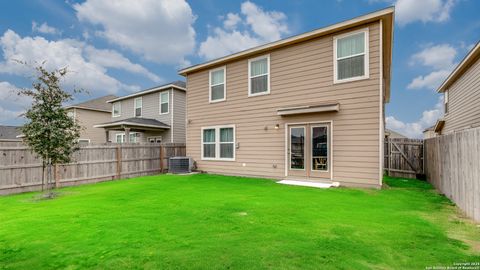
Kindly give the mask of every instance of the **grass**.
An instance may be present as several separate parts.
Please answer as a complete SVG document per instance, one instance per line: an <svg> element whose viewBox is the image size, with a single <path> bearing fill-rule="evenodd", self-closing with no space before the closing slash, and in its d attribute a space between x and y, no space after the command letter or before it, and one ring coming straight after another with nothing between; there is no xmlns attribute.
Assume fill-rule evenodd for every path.
<svg viewBox="0 0 480 270"><path fill-rule="evenodd" d="M174 176L161 175L61 189L60 196L52 200L35 200L39 193L31 193L0 197L0 269L244 269L424 269L429 266L450 266L455 263L468 262L480 262L480 228L468 220L460 217L450 202L434 192L429 184L416 180L385 178L390 187L383 190L337 189L326 190L280 185L268 180L209 175Z"/></svg>

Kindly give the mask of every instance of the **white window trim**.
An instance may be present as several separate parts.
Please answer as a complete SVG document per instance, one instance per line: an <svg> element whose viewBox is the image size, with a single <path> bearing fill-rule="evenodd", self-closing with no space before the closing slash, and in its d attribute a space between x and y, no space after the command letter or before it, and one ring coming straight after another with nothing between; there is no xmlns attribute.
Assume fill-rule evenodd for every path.
<svg viewBox="0 0 480 270"><path fill-rule="evenodd" d="M214 103L226 101L226 90L227 86L226 81L226 66L223 66L218 68L210 70L209 73L209 101L210 103ZM215 86L220 85L223 84L224 86L224 95L223 99L212 100L212 87ZM223 70L224 72L224 79L223 83L212 85L212 80L211 82L212 74L213 72L220 71L218 70Z"/></svg>
<svg viewBox="0 0 480 270"><path fill-rule="evenodd" d="M252 97L257 96L266 95L270 94L270 54L266 54L268 55L264 55L250 59L248 61L248 97ZM251 72L251 62L258 60L264 59L266 58L267 60L267 80L267 91L253 94L251 94L251 78L259 77L260 76L264 76L265 74L254 76L252 77L250 76Z"/></svg>
<svg viewBox="0 0 480 270"><path fill-rule="evenodd" d="M124 139L122 137L126 136L125 135L125 133L119 133L115 134L115 142L117 143L123 143ZM118 142L118 138L120 135L121 139L120 142Z"/></svg>
<svg viewBox="0 0 480 270"><path fill-rule="evenodd" d="M222 161L235 161L236 157L236 129L235 125L221 125L217 126L201 127L201 160ZM222 128L233 128L233 158L220 158L220 143L221 145L220 138L220 129ZM208 157L204 157L204 130L206 130L207 129L214 129L215 131L215 142L213 143L206 143L209 144L215 144L215 158Z"/></svg>
<svg viewBox="0 0 480 270"><path fill-rule="evenodd" d="M170 91L168 90L166 91L160 92L159 97L159 102L160 106L159 107L159 114L162 115L169 114L170 110ZM166 104L164 103L162 103L162 94L167 94L168 98L166 103L168 104L167 108L167 112L162 113L162 104Z"/></svg>
<svg viewBox="0 0 480 270"><path fill-rule="evenodd" d="M333 42L334 50L333 55L334 77L334 84L356 81L360 80L369 79L369 28L365 28L339 35L333 37ZM337 58L337 46L338 40L346 37L358 34L359 33L364 33L365 37L364 41L365 43L365 52L363 53L353 55L346 57ZM360 55L365 55L364 68L365 72L363 76L359 76L343 79L338 80L338 63L337 65L338 60L354 57Z"/></svg>
<svg viewBox="0 0 480 270"><path fill-rule="evenodd" d="M163 141L163 137L161 136L150 136L152 137L147 137L147 142L152 143L149 141L153 139L154 141L155 139L155 143L157 143L156 140L159 139L160 139L161 143Z"/></svg>
<svg viewBox="0 0 480 270"><path fill-rule="evenodd" d="M138 97L134 99L134 105L133 116L136 117L142 117L143 113L143 99L142 97ZM139 116L136 116L136 111L137 107L136 106L136 101L139 99L141 102L141 106L137 108L140 108L141 110L141 112Z"/></svg>
<svg viewBox="0 0 480 270"><path fill-rule="evenodd" d="M330 129L328 124L314 124L310 125L310 146L311 144L310 151L310 159L309 163L311 172L328 173L329 173L330 169L331 162L330 153L330 139L331 141L330 134ZM327 166L327 170L314 170L313 167L313 146L312 148L313 142L313 128L317 128L315 127L325 127L327 130L327 162L328 162Z"/></svg>
<svg viewBox="0 0 480 270"><path fill-rule="evenodd" d="M121 143L126 143L126 140L125 133L116 133L115 136L115 142L118 143L118 139L117 141L118 136L122 136L123 137ZM140 132L130 132L129 135L136 134L140 134ZM138 141L136 142L128 142L131 143L138 143Z"/></svg>
<svg viewBox="0 0 480 270"><path fill-rule="evenodd" d="M307 133L306 135L306 130L305 126L291 126L289 129L289 150L290 148L289 155L289 164L288 166L289 170L296 171L305 171L307 163L306 162L306 143L304 143L304 152L303 156L304 160L304 167L303 169L293 168L292 167L291 159L292 161L291 137L291 133L292 129L303 129L303 133L306 140Z"/></svg>
<svg viewBox="0 0 480 270"><path fill-rule="evenodd" d="M444 90L444 114L445 116L449 114L450 108L448 108L449 104L449 95L448 88L445 92Z"/></svg>
<svg viewBox="0 0 480 270"><path fill-rule="evenodd" d="M118 117L122 116L121 115L121 101L117 102L114 102L112 105L112 116L113 118ZM115 109L114 111L114 105L117 104L119 105L119 113L117 114L114 113Z"/></svg>

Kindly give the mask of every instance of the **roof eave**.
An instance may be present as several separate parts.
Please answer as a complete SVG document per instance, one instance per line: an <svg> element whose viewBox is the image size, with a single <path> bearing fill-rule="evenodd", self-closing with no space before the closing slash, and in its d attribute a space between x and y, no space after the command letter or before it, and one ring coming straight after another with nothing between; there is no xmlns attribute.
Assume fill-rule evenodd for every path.
<svg viewBox="0 0 480 270"><path fill-rule="evenodd" d="M100 124L95 125L92 127L99 128L105 128L119 126L125 125L126 126L134 126L151 128L166 129L170 129L170 127L168 126L151 125L147 124L143 124L126 121L121 121L123 122L119 122Z"/></svg>
<svg viewBox="0 0 480 270"><path fill-rule="evenodd" d="M129 95L106 101L108 103L112 103L118 101L135 97L140 96L151 93L168 89L173 88L184 91L188 90L187 89L173 84L169 84L169 85L153 88L149 90L141 92L134 93Z"/></svg>
<svg viewBox="0 0 480 270"><path fill-rule="evenodd" d="M64 108L67 109L74 109L72 108L80 109L96 111L110 113L112 112L110 110L106 110L91 108L81 106L77 106L73 105L72 106L68 106Z"/></svg>
<svg viewBox="0 0 480 270"><path fill-rule="evenodd" d="M384 9L332 25L305 33L295 36L270 43L232 54L206 62L202 64L195 65L178 71L179 75L186 76L190 73L201 70L227 62L250 56L256 54L297 43L322 36L356 26L390 17L392 22L391 26L393 37L393 21L394 7L390 7L385 9ZM391 52L389 58L391 62Z"/></svg>
<svg viewBox="0 0 480 270"><path fill-rule="evenodd" d="M442 93L446 91L458 78L462 76L467 69L480 57L480 40L474 47L464 58L450 74L444 81L441 85L437 90L438 93Z"/></svg>

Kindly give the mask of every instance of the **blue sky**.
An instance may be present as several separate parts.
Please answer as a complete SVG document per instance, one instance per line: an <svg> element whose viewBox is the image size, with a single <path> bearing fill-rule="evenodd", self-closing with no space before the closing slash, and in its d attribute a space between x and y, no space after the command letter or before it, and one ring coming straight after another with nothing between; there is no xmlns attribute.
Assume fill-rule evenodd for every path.
<svg viewBox="0 0 480 270"><path fill-rule="evenodd" d="M67 66L71 71L64 84L68 89L74 86L86 89L90 92L76 97L78 101L110 94L123 95L139 90L182 78L175 72L180 68L240 50L325 26L393 5L396 5L396 14L392 74L392 91L391 102L386 106L387 126L413 137L421 136L421 131L432 124L442 115L441 98L435 91L436 87L480 38L480 1L468 0L360 0L304 1L213 1L166 1L150 0L117 2L97 0L78 1L32 0L2 1L0 11L0 124L21 124L24 120L18 116L29 103L26 99L17 97L14 92L18 87L29 87L31 83L28 78L33 73L30 69L15 63L12 59L23 60L31 63L46 61L47 68L59 68Z"/></svg>

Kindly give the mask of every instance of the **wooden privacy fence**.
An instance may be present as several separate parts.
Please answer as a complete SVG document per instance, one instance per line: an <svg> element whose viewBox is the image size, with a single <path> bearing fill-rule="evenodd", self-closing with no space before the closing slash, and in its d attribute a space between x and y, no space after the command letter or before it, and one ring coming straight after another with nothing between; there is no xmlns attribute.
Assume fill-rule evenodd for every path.
<svg viewBox="0 0 480 270"><path fill-rule="evenodd" d="M66 186L110 180L162 173L168 168L168 158L174 156L185 156L185 144L103 144L82 146L74 155L72 163L55 166L53 173L57 186ZM42 179L42 162L25 146L0 146L0 194L8 194L41 189Z"/></svg>
<svg viewBox="0 0 480 270"><path fill-rule="evenodd" d="M468 130L432 138L425 140L425 168L427 179L432 184L442 193L450 199L470 217L477 221L480 221L480 128L474 128Z"/></svg>
<svg viewBox="0 0 480 270"><path fill-rule="evenodd" d="M384 150L385 154L384 164L384 168L388 176L412 178L419 178L424 173L423 158L423 140L419 139L397 138L389 138L385 139L385 146Z"/></svg>

